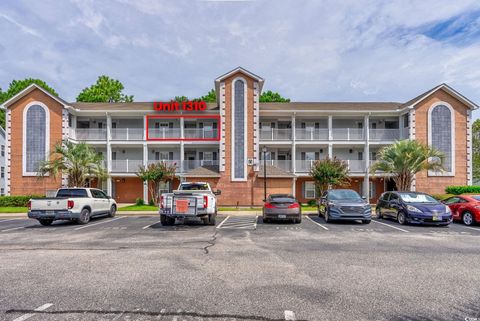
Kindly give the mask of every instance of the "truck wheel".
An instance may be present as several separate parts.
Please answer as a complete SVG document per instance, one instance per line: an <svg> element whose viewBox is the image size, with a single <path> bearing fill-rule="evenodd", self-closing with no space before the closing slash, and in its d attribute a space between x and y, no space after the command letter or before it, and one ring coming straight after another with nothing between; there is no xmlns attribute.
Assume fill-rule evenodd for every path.
<svg viewBox="0 0 480 321"><path fill-rule="evenodd" d="M87 224L90 220L90 211L87 209L83 209L80 214L80 216L77 220L77 223L80 224Z"/></svg>
<svg viewBox="0 0 480 321"><path fill-rule="evenodd" d="M114 205L112 205L110 209L110 211L108 215L110 217L114 217L116 213L116 206Z"/></svg>
<svg viewBox="0 0 480 321"><path fill-rule="evenodd" d="M53 222L53 220L47 219L39 219L39 223L44 226L50 226Z"/></svg>
<svg viewBox="0 0 480 321"><path fill-rule="evenodd" d="M170 226L174 225L175 221L175 219L167 216L168 215L160 215L160 221L163 226Z"/></svg>
<svg viewBox="0 0 480 321"><path fill-rule="evenodd" d="M208 219L206 224L209 225L213 225L213 227L216 223L216 214L209 214L208 217Z"/></svg>

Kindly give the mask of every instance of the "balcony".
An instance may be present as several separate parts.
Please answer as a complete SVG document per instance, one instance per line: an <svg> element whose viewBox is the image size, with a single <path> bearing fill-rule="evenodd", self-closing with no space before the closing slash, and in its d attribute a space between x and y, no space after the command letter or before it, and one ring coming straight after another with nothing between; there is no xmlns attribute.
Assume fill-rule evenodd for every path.
<svg viewBox="0 0 480 321"><path fill-rule="evenodd" d="M309 172L313 165L316 160L296 160L295 167L296 172L305 173Z"/></svg>
<svg viewBox="0 0 480 321"><path fill-rule="evenodd" d="M107 136L107 132L106 128L78 128L76 129L71 129L70 132L71 137L77 140L98 141L102 140L106 140Z"/></svg>
<svg viewBox="0 0 480 321"><path fill-rule="evenodd" d="M184 131L184 138L189 139L216 139L218 134L218 133L217 129L213 129L199 128L200 129L194 128L185 128Z"/></svg>
<svg viewBox="0 0 480 321"><path fill-rule="evenodd" d="M290 160L265 160L266 164L271 166L276 167L283 170L287 172L292 172L292 161ZM260 163L261 166L263 166L265 161L261 160Z"/></svg>
<svg viewBox="0 0 480 321"><path fill-rule="evenodd" d="M366 171L366 164L365 160L345 160L346 163L347 161L348 168L350 172L359 173L365 173Z"/></svg>
<svg viewBox="0 0 480 321"><path fill-rule="evenodd" d="M183 163L183 168L184 172L186 172L194 169L200 167L216 167L218 170L219 165L219 161L217 160L184 160Z"/></svg>
<svg viewBox="0 0 480 321"><path fill-rule="evenodd" d="M111 131L111 139L116 141L123 140L129 141L130 140L143 140L144 136L144 132L143 128L112 128Z"/></svg>
<svg viewBox="0 0 480 321"><path fill-rule="evenodd" d="M178 128L149 128L148 131L148 135L149 139L179 139L181 136L181 129L177 127Z"/></svg>
<svg viewBox="0 0 480 321"><path fill-rule="evenodd" d="M132 160L128 159L126 160L112 160L111 163L111 172L122 173L137 173L139 169L139 166L143 165L143 160Z"/></svg>
<svg viewBox="0 0 480 321"><path fill-rule="evenodd" d="M349 171L355 173L365 173L366 168L365 165L365 160L342 160L347 163ZM296 163L296 172L301 173L306 173L310 172L311 169L316 160L297 160Z"/></svg>
<svg viewBox="0 0 480 321"><path fill-rule="evenodd" d="M292 131L290 128L280 129L273 128L271 129L260 129L260 140L272 141L281 140L291 140L292 138Z"/></svg>
<svg viewBox="0 0 480 321"><path fill-rule="evenodd" d="M369 139L373 141L392 141L400 139L400 130L398 129L369 129Z"/></svg>
<svg viewBox="0 0 480 321"><path fill-rule="evenodd" d="M365 138L364 133L364 129L362 128L333 128L332 131L332 136L333 140L344 140L348 141L357 140L364 140Z"/></svg>
<svg viewBox="0 0 480 321"><path fill-rule="evenodd" d="M311 128L313 129L305 128L297 128L295 131L295 139L298 140L314 141L321 140L328 140L329 138L329 132L328 128Z"/></svg>

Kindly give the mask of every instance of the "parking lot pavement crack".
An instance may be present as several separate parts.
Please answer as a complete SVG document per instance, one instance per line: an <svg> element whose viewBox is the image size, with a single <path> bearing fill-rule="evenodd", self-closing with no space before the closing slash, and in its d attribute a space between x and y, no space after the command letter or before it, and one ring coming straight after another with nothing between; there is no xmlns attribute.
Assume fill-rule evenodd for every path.
<svg viewBox="0 0 480 321"><path fill-rule="evenodd" d="M209 252L209 248L213 247L216 243L218 231L216 228L215 231L213 235L212 236L211 240L209 240L207 241L208 245L206 245L203 249L206 255L207 254L208 256Z"/></svg>
<svg viewBox="0 0 480 321"><path fill-rule="evenodd" d="M231 318L237 320L247 320L270 321L285 321L285 318L272 318L263 316L255 315L222 314L215 314L180 311L182 312L154 311L149 311L135 310L131 311L125 310L120 310L116 311L112 310L63 310L41 311L26 309L10 309L5 311L6 314L30 313L50 315L84 314L101 315L123 314L124 315L151 316L149 317L166 316L193 317L203 318L220 319ZM297 321L309 321L305 319L297 319Z"/></svg>

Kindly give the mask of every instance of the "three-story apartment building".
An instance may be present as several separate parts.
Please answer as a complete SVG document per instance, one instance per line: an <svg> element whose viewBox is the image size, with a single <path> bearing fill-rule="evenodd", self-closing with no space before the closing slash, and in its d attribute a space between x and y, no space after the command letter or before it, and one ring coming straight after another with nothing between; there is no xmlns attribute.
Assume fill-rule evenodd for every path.
<svg viewBox="0 0 480 321"><path fill-rule="evenodd" d="M40 194L66 184L66 178L46 177L38 180L36 171L39 161L43 160L56 143L63 140L85 141L103 155L110 178L102 182L91 181L92 185L104 189L119 202L132 202L137 198L148 199L148 187L136 176L139 166L162 161L176 164L178 179L160 188L166 191L175 188L181 180L207 181L223 192L218 201L222 205L257 205L262 203L265 165L268 193L291 193L304 202L316 197L314 185L308 174L314 161L328 157L336 157L347 161L352 178L350 186L374 202L383 191L396 187L385 173L370 173L369 167L375 161L381 148L401 139L417 139L442 151L445 155L444 172L417 174L413 189L434 193L442 193L446 185L463 185L472 183L471 142L471 120L472 110L479 107L444 83L405 103L387 102L325 102L260 103L259 99L264 82L262 78L240 67L215 79L217 103L208 103L205 110L197 111L171 110L155 111L153 102L141 103L68 103L33 84L2 105L6 110L6 193L11 195Z"/></svg>

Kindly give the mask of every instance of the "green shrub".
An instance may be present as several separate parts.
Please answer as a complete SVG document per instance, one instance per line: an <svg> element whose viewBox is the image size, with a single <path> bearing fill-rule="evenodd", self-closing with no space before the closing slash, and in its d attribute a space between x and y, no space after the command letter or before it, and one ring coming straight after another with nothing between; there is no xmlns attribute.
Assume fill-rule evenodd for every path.
<svg viewBox="0 0 480 321"><path fill-rule="evenodd" d="M441 201L453 196L455 195L452 194L432 194L433 197L438 200Z"/></svg>
<svg viewBox="0 0 480 321"><path fill-rule="evenodd" d="M466 193L480 193L480 186L448 186L445 190L446 193L449 194L453 194L458 195Z"/></svg>
<svg viewBox="0 0 480 321"><path fill-rule="evenodd" d="M154 206L155 205L153 199L150 199L148 204L151 206Z"/></svg>
<svg viewBox="0 0 480 321"><path fill-rule="evenodd" d="M135 201L135 205L140 206L144 205L145 203L143 199L141 198L137 198Z"/></svg>
<svg viewBox="0 0 480 321"><path fill-rule="evenodd" d="M36 195L28 195L26 196L0 196L0 207L26 207L28 202L31 198L43 198L46 196Z"/></svg>
<svg viewBox="0 0 480 321"><path fill-rule="evenodd" d="M308 202L308 206L312 206L310 207L316 206L316 200L309 200Z"/></svg>

